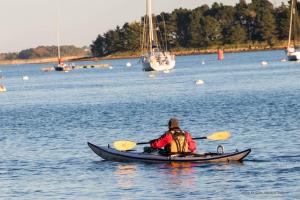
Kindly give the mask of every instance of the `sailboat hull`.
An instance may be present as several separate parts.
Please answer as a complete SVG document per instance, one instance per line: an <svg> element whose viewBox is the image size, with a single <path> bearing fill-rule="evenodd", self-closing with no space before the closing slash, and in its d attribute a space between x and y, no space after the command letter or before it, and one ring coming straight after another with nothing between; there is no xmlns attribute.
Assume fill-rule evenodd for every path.
<svg viewBox="0 0 300 200"><path fill-rule="evenodd" d="M63 63L64 64L60 63L62 64L56 64L54 67L55 71L70 71L74 68L73 67L67 64Z"/></svg>
<svg viewBox="0 0 300 200"><path fill-rule="evenodd" d="M175 58L176 57L168 52L161 53L163 52L156 52L153 54L150 53L142 57L143 69L145 71L165 71L170 70L174 68L176 63Z"/></svg>
<svg viewBox="0 0 300 200"><path fill-rule="evenodd" d="M287 60L290 61L296 61L300 60L300 51L297 51L293 52L288 52L287 55Z"/></svg>
<svg viewBox="0 0 300 200"><path fill-rule="evenodd" d="M175 60L172 60L168 63L170 64L164 64L162 65L158 63L151 63L150 61L146 60L144 61L143 62L143 70L146 71L165 71L173 69L176 63Z"/></svg>

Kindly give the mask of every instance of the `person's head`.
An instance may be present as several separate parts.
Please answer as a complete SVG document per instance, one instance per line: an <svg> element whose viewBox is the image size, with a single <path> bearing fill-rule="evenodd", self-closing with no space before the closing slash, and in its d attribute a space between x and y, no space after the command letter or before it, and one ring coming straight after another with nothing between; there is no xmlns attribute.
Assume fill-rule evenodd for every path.
<svg viewBox="0 0 300 200"><path fill-rule="evenodd" d="M179 122L177 118L171 118L168 123L168 128L170 129L175 128L179 128Z"/></svg>

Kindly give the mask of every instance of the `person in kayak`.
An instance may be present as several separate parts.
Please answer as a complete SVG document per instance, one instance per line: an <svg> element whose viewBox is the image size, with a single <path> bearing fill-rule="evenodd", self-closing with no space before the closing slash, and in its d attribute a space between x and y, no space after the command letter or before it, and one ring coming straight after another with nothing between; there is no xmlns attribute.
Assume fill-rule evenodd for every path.
<svg viewBox="0 0 300 200"><path fill-rule="evenodd" d="M196 144L194 140L192 138L189 132L181 130L179 127L179 123L178 119L172 117L169 121L168 126L169 130L165 132L162 136L157 139L151 140L150 143L151 148L155 149L159 149L164 148L165 151L164 154L173 154L184 153L182 154L189 153L194 153L196 150Z"/></svg>

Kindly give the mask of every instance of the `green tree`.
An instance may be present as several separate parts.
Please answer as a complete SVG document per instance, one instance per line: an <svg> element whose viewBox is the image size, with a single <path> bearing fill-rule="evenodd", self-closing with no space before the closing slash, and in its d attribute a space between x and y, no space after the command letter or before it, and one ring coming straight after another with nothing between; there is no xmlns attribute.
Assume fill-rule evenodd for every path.
<svg viewBox="0 0 300 200"><path fill-rule="evenodd" d="M97 38L91 45L91 51L93 56L97 57L104 56L105 54L106 45L105 42L105 38L101 35L99 34Z"/></svg>
<svg viewBox="0 0 300 200"><path fill-rule="evenodd" d="M23 50L19 52L18 57L20 59L25 59L34 58L35 56L33 49L34 48L30 48L30 49Z"/></svg>
<svg viewBox="0 0 300 200"><path fill-rule="evenodd" d="M278 39L282 40L283 39L287 39L288 37L289 31L289 27L290 15L289 17L290 12L289 7L282 3L281 6L275 9L276 23L276 30Z"/></svg>
<svg viewBox="0 0 300 200"><path fill-rule="evenodd" d="M250 10L249 6L246 2L245 0L240 0L235 6L236 13L235 16L235 21L241 25L246 31L247 35L247 39L248 41L252 41L254 39L252 39L254 34L255 24L255 18L256 14L254 11Z"/></svg>
<svg viewBox="0 0 300 200"><path fill-rule="evenodd" d="M203 38L202 37L201 33L200 20L201 18L204 14L206 12L210 9L209 8L207 5L203 5L203 6L197 8L193 10L192 9L191 18L192 16L191 25L191 38L189 44L193 47L201 47Z"/></svg>
<svg viewBox="0 0 300 200"><path fill-rule="evenodd" d="M191 39L191 23L192 19L191 15L191 11L187 9L183 9L181 8L179 9L175 9L172 13L175 18L176 22L176 32L178 43L181 47L188 47L188 45Z"/></svg>
<svg viewBox="0 0 300 200"><path fill-rule="evenodd" d="M203 39L201 47L202 46L207 47L211 45L219 44L220 43L220 39L222 36L222 32L221 27L218 21L214 18L210 16L205 16L207 17L202 17L200 20L200 27L201 27L200 31Z"/></svg>
<svg viewBox="0 0 300 200"><path fill-rule="evenodd" d="M228 36L229 30L235 23L235 16L236 12L233 6L225 6L222 4L214 3L210 12L210 16L214 17L219 23L220 24L220 28L222 32L222 37L219 39L222 40L224 44L225 42L225 41Z"/></svg>
<svg viewBox="0 0 300 200"><path fill-rule="evenodd" d="M136 22L130 24L129 23L125 23L122 28L123 35L122 39L123 43L123 49L125 49L127 51L135 51L139 49L140 47L141 28L140 24Z"/></svg>
<svg viewBox="0 0 300 200"><path fill-rule="evenodd" d="M177 46L179 46L178 40L177 29L176 15L172 12L173 13L164 13L164 12L159 15L163 18L160 19L166 21L164 22L161 21L159 24L161 30L163 30L162 34L165 34L166 39L165 44L166 42L166 48L169 47L173 48Z"/></svg>
<svg viewBox="0 0 300 200"><path fill-rule="evenodd" d="M165 45L172 48L184 47L187 48L192 47L196 48L203 47L208 47L227 43L232 44L239 44L251 41L254 42L267 42L272 46L277 39L286 39L288 33L289 11L288 7L283 4L276 9L268 0L253 0L247 4L245 0L241 0L234 6L228 6L218 3L213 3L210 9L206 4L192 10L180 8L174 10L170 13L162 13L155 17L154 23L158 26L157 34L163 49ZM117 26L114 30L110 30L98 36L91 46L93 54L99 56L124 51L134 51L139 50L141 38L141 24L136 23L125 23L121 28ZM43 51L39 51L34 53L40 55ZM296 30L300 28L300 24L298 23ZM300 3L297 3L297 7L300 7Z"/></svg>
<svg viewBox="0 0 300 200"><path fill-rule="evenodd" d="M228 30L227 37L225 38L225 42L231 44L241 44L245 43L247 39L247 35L246 31L242 25L238 24L231 26Z"/></svg>
<svg viewBox="0 0 300 200"><path fill-rule="evenodd" d="M109 30L108 32L104 33L105 47L105 52L108 54L110 54L118 52L120 48L120 39L119 34L118 32L113 30Z"/></svg>
<svg viewBox="0 0 300 200"><path fill-rule="evenodd" d="M256 14L255 19L255 24L254 39L258 41L266 41L268 42L271 46L276 38L276 31L275 27L276 27L274 14L273 13L273 5L267 0L252 0L251 7L255 13Z"/></svg>

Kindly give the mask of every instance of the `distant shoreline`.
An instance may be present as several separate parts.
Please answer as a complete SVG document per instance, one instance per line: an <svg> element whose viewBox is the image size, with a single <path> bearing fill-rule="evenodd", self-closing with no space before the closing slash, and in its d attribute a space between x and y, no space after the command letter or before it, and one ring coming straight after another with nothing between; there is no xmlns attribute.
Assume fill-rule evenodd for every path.
<svg viewBox="0 0 300 200"><path fill-rule="evenodd" d="M73 56L63 57L64 61L68 62L85 61L97 61L106 60L123 59L136 58L140 57L140 53L136 52L126 52L124 53L118 53L111 55L103 57L91 57ZM271 47L262 45L264 46L257 46L241 47L237 48L231 47L224 47L224 53L236 53L245 52L257 51L280 50L284 50L285 46L280 45ZM50 63L57 62L57 58L55 57L51 57L53 58L49 58L27 59L5 60L0 60L0 65L4 65L25 64L37 64ZM217 47L215 48L211 48L203 50L204 49L177 49L172 51L175 55L180 56L189 55L193 55L210 54L217 53Z"/></svg>

